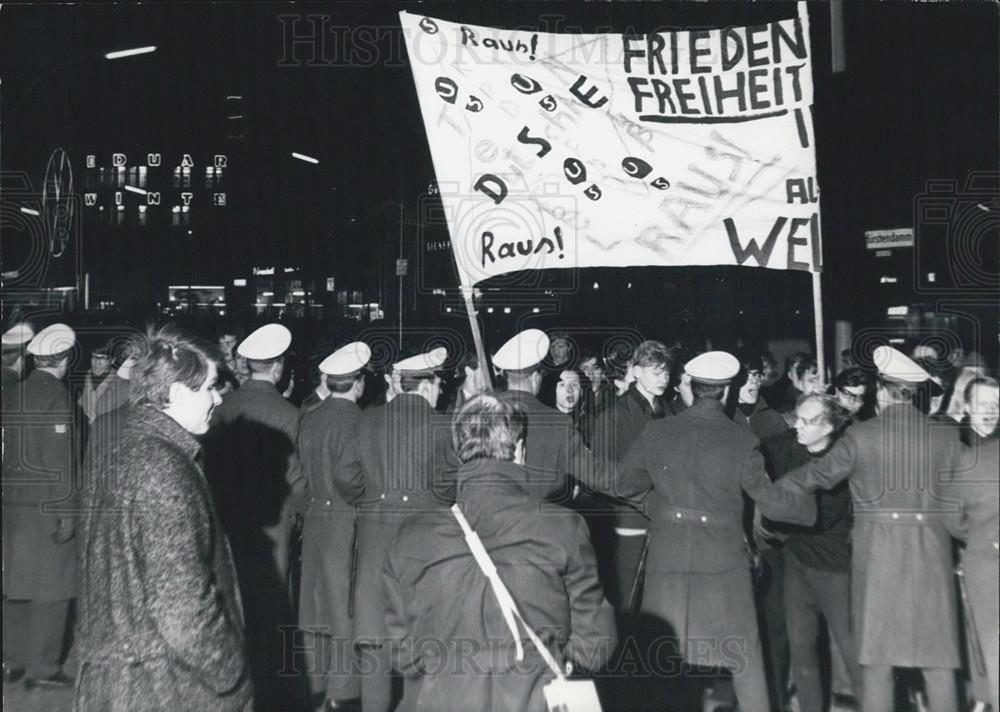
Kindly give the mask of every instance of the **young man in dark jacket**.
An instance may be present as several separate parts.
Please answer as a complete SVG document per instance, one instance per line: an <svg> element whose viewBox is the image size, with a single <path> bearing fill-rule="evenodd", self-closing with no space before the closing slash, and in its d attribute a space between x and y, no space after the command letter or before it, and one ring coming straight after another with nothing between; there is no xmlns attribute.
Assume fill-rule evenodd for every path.
<svg viewBox="0 0 1000 712"><path fill-rule="evenodd" d="M526 656L518 662L513 637L489 581L473 557L459 523L445 507L406 519L386 557L382 576L387 599L386 624L395 668L407 676L400 710L438 712L474 710L506 710L545 711L543 688L554 676L521 629L517 632ZM524 464L526 420L518 404L486 395L471 400L457 415L453 425L454 445L463 464L458 474L458 504L472 528L478 534L521 613L558 661L594 671L605 663L616 642L613 613L602 592L586 523L576 512L543 502L531 487Z"/></svg>

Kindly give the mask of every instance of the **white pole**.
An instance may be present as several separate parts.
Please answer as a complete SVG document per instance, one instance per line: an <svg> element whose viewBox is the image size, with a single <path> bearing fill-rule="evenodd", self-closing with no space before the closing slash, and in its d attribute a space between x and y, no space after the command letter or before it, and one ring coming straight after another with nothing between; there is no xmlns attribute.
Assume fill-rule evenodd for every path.
<svg viewBox="0 0 1000 712"><path fill-rule="evenodd" d="M821 272L812 272L812 285L816 348L816 355L818 372L822 378L826 379L824 337L823 304L822 299L821 276Z"/></svg>

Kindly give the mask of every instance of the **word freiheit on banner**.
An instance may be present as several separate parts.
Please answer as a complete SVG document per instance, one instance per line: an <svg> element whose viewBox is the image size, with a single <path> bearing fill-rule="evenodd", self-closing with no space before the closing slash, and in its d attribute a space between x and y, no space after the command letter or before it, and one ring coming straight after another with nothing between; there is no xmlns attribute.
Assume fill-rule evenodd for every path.
<svg viewBox="0 0 1000 712"><path fill-rule="evenodd" d="M808 70L808 52L800 18L756 26L623 36L623 66L640 121L649 122L698 121L721 122L744 121L782 115L803 101L801 73Z"/></svg>

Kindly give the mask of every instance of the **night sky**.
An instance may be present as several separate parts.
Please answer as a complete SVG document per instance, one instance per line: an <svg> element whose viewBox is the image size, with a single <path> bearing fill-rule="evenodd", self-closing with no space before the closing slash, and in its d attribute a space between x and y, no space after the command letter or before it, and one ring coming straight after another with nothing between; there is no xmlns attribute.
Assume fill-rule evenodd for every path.
<svg viewBox="0 0 1000 712"><path fill-rule="evenodd" d="M679 3L506 3L502 4L304 3L163 3L148 5L5 5L0 12L0 65L2 73L0 157L7 186L12 172L23 172L40 188L47 156L56 145L66 148L79 182L87 153L163 151L164 155L226 153L230 158L227 209L194 216L189 230L159 225L123 229L85 220L79 234L83 262L97 284L142 304L161 299L167 283L229 283L255 265L298 264L315 278L335 273L340 283L375 293L387 261L396 258L400 202L404 207L404 236L412 242L418 201L435 177L397 21L398 9L474 24L546 31L620 32L751 24L794 16L795 4ZM829 12L826 4L810 4L816 97L815 110L828 317L874 323L884 305L871 303L876 266L863 248L864 229L913 226L915 206L929 179L952 179L962 189L971 171L991 171L995 191L998 156L998 13L996 3L844 3L847 72L830 72ZM585 294L563 300L561 310L587 309L592 319L612 325L621 319L621 304L609 304L606 295L628 279L652 323L664 309L686 321L719 325L741 308L758 320L770 315L794 324L810 308L808 275L736 268L661 268L634 270L588 270L578 283L602 282L604 300ZM328 29L318 44L287 47L291 22L303 33L311 14ZM21 232L7 228L4 235L5 269L26 250ZM155 54L112 62L103 59L105 51L153 44L159 48ZM239 139L231 139L226 96L241 95ZM935 238L933 261L944 266L946 240ZM317 167L290 158L291 150L319 157ZM438 264L435 282L449 288L449 267ZM65 263L49 273L50 286L67 277ZM565 284L566 275L551 275L551 284ZM753 318L741 328L762 328ZM995 256L996 225L989 239Z"/></svg>

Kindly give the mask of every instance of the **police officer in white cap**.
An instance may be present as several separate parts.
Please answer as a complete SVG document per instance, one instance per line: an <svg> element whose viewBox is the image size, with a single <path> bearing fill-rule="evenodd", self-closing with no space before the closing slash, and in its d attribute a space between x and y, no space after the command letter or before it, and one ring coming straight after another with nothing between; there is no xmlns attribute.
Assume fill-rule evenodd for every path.
<svg viewBox="0 0 1000 712"><path fill-rule="evenodd" d="M768 517L810 525L816 514L814 499L776 490L765 471L757 437L727 416L723 407L731 382L740 370L740 362L728 353L716 351L696 356L685 365L695 402L678 416L649 422L622 462L624 493L650 495L645 508L651 520L641 611L652 620L662 621L663 629L652 633L676 637L678 656L687 664L731 670L740 709L748 712L770 711L749 563L744 550L744 492L751 497ZM692 693L695 697L683 703L672 702L680 708L698 708L702 676L679 676L669 682L686 684L681 690L651 689L647 695ZM726 641L740 641L739 652L727 646Z"/></svg>
<svg viewBox="0 0 1000 712"><path fill-rule="evenodd" d="M955 670L960 662L951 541L944 525L959 507L941 492L942 473L954 468L960 445L953 428L937 426L913 405L913 397L931 376L908 356L888 346L879 346L872 355L879 377L877 396L880 416L851 426L826 456L780 479L777 486L802 492L829 489L848 478L854 509L852 565L852 615L863 679L862 709L866 712L887 712L893 708L893 666L921 668L931 710L958 709Z"/></svg>
<svg viewBox="0 0 1000 712"><path fill-rule="evenodd" d="M23 378L25 367L24 348L35 336L34 332L28 323L19 323L2 334L2 387L6 398L6 392Z"/></svg>
<svg viewBox="0 0 1000 712"><path fill-rule="evenodd" d="M449 418L434 411L440 393L441 373L448 354L443 347L403 359L393 365L393 377L399 377L399 393L384 406L372 409L360 418L358 435L353 440L351 452L333 473L334 483L349 502L357 504L357 565L353 595L355 638L364 659L376 667L361 679L362 708L367 712L387 712L393 705L389 649L386 644L384 617L386 605L381 576L387 550L405 518L411 514L448 505L454 496L453 484L459 465L451 443Z"/></svg>
<svg viewBox="0 0 1000 712"><path fill-rule="evenodd" d="M60 661L70 602L76 596L77 568L73 516L73 484L77 467L74 410L68 388L63 384L76 340L74 331L66 324L54 324L40 331L28 344L27 351L34 356L35 368L20 386L22 410L4 413L5 432L3 517L4 537L4 681L14 681L24 675L27 688L68 688L74 681L62 672Z"/></svg>
<svg viewBox="0 0 1000 712"><path fill-rule="evenodd" d="M305 483L295 448L299 431L299 412L276 388L284 373L285 355L293 339L288 328L273 322L259 328L240 343L236 351L247 360L251 378L225 398L214 412L206 443L206 472L214 487L220 516L230 539L243 594L256 696L263 708L279 708L286 703L296 682L292 677L277 675L282 670L285 640L278 626L295 625L288 575L289 548L296 511L302 510Z"/></svg>
<svg viewBox="0 0 1000 712"><path fill-rule="evenodd" d="M529 329L519 333L502 345L493 356L494 366L506 374L507 390L497 395L504 400L517 401L528 416L528 433L525 444L525 465L540 495L555 501L565 502L572 497L574 485L573 478L591 489L613 495L616 466L612 462L594 457L570 419L564 414L540 402L537 397L543 378L540 367L549 350L549 338L542 330Z"/></svg>
<svg viewBox="0 0 1000 712"><path fill-rule="evenodd" d="M308 485L309 497L302 533L302 577L299 604L299 627L306 637L304 645L312 695L325 697L327 708L338 708L360 696L360 680L353 671L356 663L353 646L353 618L351 614L351 586L354 558L356 516L354 505L347 502L338 488L336 475L350 444L356 441L361 413L357 403L364 393L366 369L371 357L371 349L364 342L352 342L330 354L318 365L329 395L304 414L301 421L298 445L299 455Z"/></svg>

